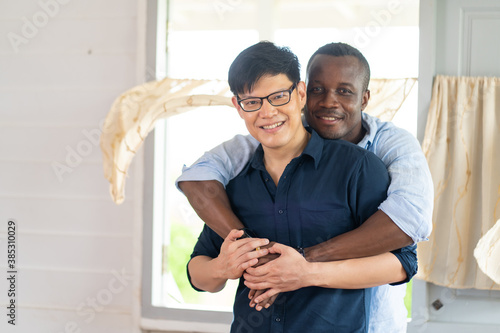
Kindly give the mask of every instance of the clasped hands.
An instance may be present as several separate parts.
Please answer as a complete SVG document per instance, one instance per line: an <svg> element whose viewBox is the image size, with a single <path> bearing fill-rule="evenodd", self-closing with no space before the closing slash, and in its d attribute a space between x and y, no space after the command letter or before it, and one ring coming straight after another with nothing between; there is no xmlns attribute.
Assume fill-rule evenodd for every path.
<svg viewBox="0 0 500 333"><path fill-rule="evenodd" d="M259 311L272 305L279 293L296 290L305 286L304 276L307 271L307 261L293 248L285 245L273 242L269 243L269 240L258 238L249 238L237 239L243 235L243 230L232 230L225 239L218 258L223 264L224 270L223 275L229 279L235 279L243 276L245 280L245 284L249 289L250 306Z"/></svg>

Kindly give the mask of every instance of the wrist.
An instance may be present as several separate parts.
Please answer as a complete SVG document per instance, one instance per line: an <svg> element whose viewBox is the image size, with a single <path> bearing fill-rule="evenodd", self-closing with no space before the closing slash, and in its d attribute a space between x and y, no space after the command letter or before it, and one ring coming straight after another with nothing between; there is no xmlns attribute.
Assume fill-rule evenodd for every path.
<svg viewBox="0 0 500 333"><path fill-rule="evenodd" d="M314 263L308 262L306 261L303 265L303 272L301 278L301 288L318 286L319 284L319 280L320 280L322 276L319 266L318 268L318 263Z"/></svg>
<svg viewBox="0 0 500 333"><path fill-rule="evenodd" d="M338 257L337 253L338 251L335 243L332 239L327 241L310 247L304 248L305 259L309 262L328 262L343 259Z"/></svg>
<svg viewBox="0 0 500 333"><path fill-rule="evenodd" d="M315 258L314 253L314 247L309 247L307 248L303 248L304 254L304 258L309 262L315 262L318 261L313 258Z"/></svg>
<svg viewBox="0 0 500 333"><path fill-rule="evenodd" d="M307 260L306 258L305 249L301 247L297 247L294 249L302 255L302 257L303 257Z"/></svg>
<svg viewBox="0 0 500 333"><path fill-rule="evenodd" d="M325 267L323 263L321 262L310 262L309 265L307 272L307 277L308 286L317 287L324 287L327 285L325 280L326 276L325 271Z"/></svg>
<svg viewBox="0 0 500 333"><path fill-rule="evenodd" d="M209 271L213 272L212 273L212 277L213 279L222 280L227 280L228 278L226 272L225 267L219 257L217 257L211 260L212 267Z"/></svg>

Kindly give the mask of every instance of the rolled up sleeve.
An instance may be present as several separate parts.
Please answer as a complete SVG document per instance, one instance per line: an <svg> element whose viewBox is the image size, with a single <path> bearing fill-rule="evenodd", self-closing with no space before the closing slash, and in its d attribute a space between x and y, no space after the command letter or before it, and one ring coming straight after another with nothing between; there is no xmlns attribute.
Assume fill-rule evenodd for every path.
<svg viewBox="0 0 500 333"><path fill-rule="evenodd" d="M179 189L178 183L184 181L200 181L215 180L220 182L225 187L229 181L241 172L250 159L259 143L251 136L236 135L233 139L227 141L207 152L190 166L184 166L181 175L176 179L175 186Z"/></svg>
<svg viewBox="0 0 500 333"><path fill-rule="evenodd" d="M418 266L416 250L416 245L411 245L413 246L409 246L390 252L395 255L400 262L407 275L406 279L402 281L395 283L390 284L392 285L397 285L409 282L418 271Z"/></svg>
<svg viewBox="0 0 500 333"><path fill-rule="evenodd" d="M391 180L387 199L380 204L379 209L386 213L399 228L412 238L415 243L426 240L432 230L432 215L434 194L432 180L427 162L418 142L409 132L395 127L393 131L381 136L376 145L376 155L380 157L388 169Z"/></svg>

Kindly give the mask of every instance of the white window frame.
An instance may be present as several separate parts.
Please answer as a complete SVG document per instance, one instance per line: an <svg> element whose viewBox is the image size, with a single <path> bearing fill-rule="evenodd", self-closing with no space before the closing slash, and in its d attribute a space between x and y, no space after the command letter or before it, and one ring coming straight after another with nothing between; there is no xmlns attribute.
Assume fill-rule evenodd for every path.
<svg viewBox="0 0 500 333"><path fill-rule="evenodd" d="M160 163L154 159L155 141L162 143L162 140L155 140L164 133L160 131L153 130L145 140L144 149L143 226L142 280L141 301L141 330L163 332L169 331L186 332L198 331L203 332L225 332L229 330L233 313L212 311L179 309L155 306L152 301L153 291L153 257L155 252L153 248L154 244L153 221L155 163ZM158 35L166 32L159 30L164 26L162 20L166 20L166 12L163 18L160 8L165 5L167 0L147 0L146 35L146 80L155 80L158 67L162 68L166 65L157 63L159 48L157 41Z"/></svg>

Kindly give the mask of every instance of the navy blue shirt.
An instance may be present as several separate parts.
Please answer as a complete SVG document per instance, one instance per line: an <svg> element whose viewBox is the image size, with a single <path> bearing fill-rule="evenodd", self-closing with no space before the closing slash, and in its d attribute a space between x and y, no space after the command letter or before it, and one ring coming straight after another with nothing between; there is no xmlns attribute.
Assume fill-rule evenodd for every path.
<svg viewBox="0 0 500 333"><path fill-rule="evenodd" d="M378 205L386 198L389 178L385 165L374 154L355 145L342 140L324 140L313 130L311 139L301 155L288 164L276 186L264 166L263 160L264 154L260 145L253 158L242 172L228 184L226 189L234 212L243 223L260 237L294 247L309 247L356 228L377 211ZM234 318L230 332L367 332L371 289L357 289L353 290L310 287L280 294L272 306L259 312L249 307L248 290L241 278L234 302ZM202 255L214 258L218 256L223 239L205 225L191 257ZM411 263L411 256L403 259Z"/></svg>

